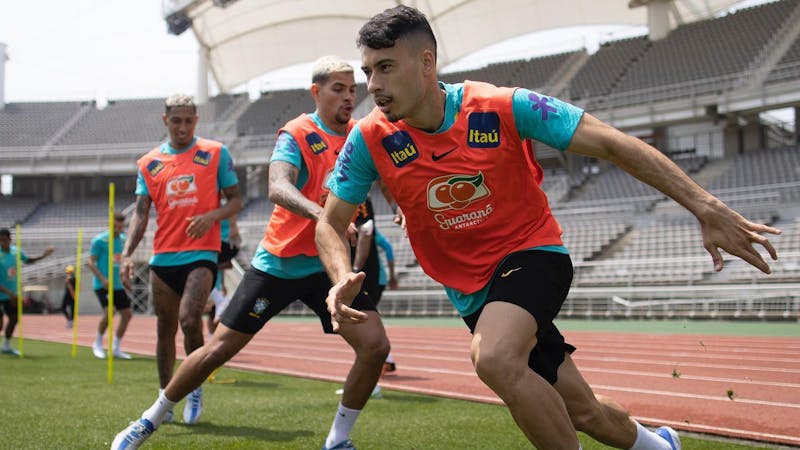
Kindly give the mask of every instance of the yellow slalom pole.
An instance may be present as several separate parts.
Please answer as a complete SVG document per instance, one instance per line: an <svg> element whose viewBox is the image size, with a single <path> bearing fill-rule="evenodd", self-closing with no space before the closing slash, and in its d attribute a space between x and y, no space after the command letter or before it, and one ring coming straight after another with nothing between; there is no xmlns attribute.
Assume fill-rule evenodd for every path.
<svg viewBox="0 0 800 450"><path fill-rule="evenodd" d="M22 319L23 315L22 288L22 275L21 244L21 229L20 224L17 224L15 229L16 251L16 270L17 314L17 326L19 357L24 357L23 338L23 323Z"/></svg>
<svg viewBox="0 0 800 450"><path fill-rule="evenodd" d="M81 227L78 230L78 239L76 255L75 284L75 290L73 312L73 329L72 352L72 357L75 358L77 354L77 333L78 327L79 305L81 282L81 270L82 264L81 260L82 252L82 243L83 233Z"/></svg>
<svg viewBox="0 0 800 450"><path fill-rule="evenodd" d="M114 334L113 330L114 298L114 242L115 238L114 233L114 215L115 183L109 183L109 233L108 256L108 297L108 328L108 350L107 354L108 366L108 383L112 385L113 379L113 342Z"/></svg>

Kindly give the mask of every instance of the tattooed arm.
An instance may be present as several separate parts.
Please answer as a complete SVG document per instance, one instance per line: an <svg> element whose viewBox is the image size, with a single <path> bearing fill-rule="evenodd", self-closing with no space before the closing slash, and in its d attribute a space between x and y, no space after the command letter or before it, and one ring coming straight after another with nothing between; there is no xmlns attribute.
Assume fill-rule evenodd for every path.
<svg viewBox="0 0 800 450"><path fill-rule="evenodd" d="M312 220L317 221L322 211L322 206L304 196L296 186L296 182L299 174L299 169L290 163L282 161L272 161L269 167L269 199L274 203L281 206L298 215Z"/></svg>
<svg viewBox="0 0 800 450"><path fill-rule="evenodd" d="M134 213L130 220L127 232L127 238L123 248L121 258L122 258L120 270L123 284L127 289L131 289L130 283L133 276L133 264L132 255L143 237L147 228L151 203L151 197L139 195L136 198L136 205Z"/></svg>

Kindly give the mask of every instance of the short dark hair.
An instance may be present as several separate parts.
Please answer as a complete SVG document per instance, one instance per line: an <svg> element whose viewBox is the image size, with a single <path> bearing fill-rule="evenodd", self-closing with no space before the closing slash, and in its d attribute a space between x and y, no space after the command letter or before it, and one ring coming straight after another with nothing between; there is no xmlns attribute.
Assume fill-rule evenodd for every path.
<svg viewBox="0 0 800 450"><path fill-rule="evenodd" d="M371 18L360 30L357 42L358 48L365 46L374 49L381 49L394 47L396 40L413 35L417 35L431 42L435 53L436 47L436 38L425 15L417 9L403 5L399 5L393 8L387 9Z"/></svg>
<svg viewBox="0 0 800 450"><path fill-rule="evenodd" d="M0 230L0 236L6 237L10 238L10 232L8 228L3 228L1 229Z"/></svg>
<svg viewBox="0 0 800 450"><path fill-rule="evenodd" d="M125 221L125 216L122 212L118 211L117 211L115 212L114 213L114 221L118 222L123 221Z"/></svg>

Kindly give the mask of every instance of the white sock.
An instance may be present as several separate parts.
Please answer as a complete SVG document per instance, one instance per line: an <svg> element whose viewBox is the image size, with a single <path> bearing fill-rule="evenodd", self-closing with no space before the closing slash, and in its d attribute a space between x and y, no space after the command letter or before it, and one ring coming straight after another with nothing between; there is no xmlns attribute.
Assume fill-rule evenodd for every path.
<svg viewBox="0 0 800 450"><path fill-rule="evenodd" d="M95 346L102 348L103 344L103 333L98 333L96 337L95 344Z"/></svg>
<svg viewBox="0 0 800 450"><path fill-rule="evenodd" d="M637 436L633 446L629 450L671 450L669 443L664 439L655 433L649 430L637 422L635 421L637 428Z"/></svg>
<svg viewBox="0 0 800 450"><path fill-rule="evenodd" d="M3 345L2 343L3 348L10 348L10 339L6 337L4 337L3 340Z"/></svg>
<svg viewBox="0 0 800 450"><path fill-rule="evenodd" d="M167 412L172 410L176 402L168 400L163 391L164 390L159 390L159 396L152 406L142 414L142 418L146 419L152 423L156 429L162 422Z"/></svg>
<svg viewBox="0 0 800 450"><path fill-rule="evenodd" d="M393 357L391 353L387 356L386 361L387 363L391 363L390 364L395 362Z"/></svg>
<svg viewBox="0 0 800 450"><path fill-rule="evenodd" d="M115 352L115 353L119 351L121 342L121 338L115 336L113 339L113 345L112 343L113 352Z"/></svg>
<svg viewBox="0 0 800 450"><path fill-rule="evenodd" d="M325 447L330 448L348 439L351 431L355 423L357 418L361 411L344 407L340 401L337 413L328 436L325 443Z"/></svg>

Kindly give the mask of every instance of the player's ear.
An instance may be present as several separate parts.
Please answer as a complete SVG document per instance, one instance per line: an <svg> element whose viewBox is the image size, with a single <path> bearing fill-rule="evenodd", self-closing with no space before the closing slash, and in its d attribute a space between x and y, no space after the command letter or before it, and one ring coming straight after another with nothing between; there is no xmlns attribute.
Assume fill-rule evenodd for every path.
<svg viewBox="0 0 800 450"><path fill-rule="evenodd" d="M430 49L423 49L421 56L421 60L423 68L423 73L427 75L431 73L436 73L436 57L434 51Z"/></svg>

